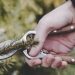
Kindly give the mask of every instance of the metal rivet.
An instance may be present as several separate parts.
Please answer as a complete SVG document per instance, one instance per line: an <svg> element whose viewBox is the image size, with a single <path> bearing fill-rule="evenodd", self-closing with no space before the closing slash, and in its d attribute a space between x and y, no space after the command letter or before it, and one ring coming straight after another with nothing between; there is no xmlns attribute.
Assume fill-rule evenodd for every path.
<svg viewBox="0 0 75 75"><path fill-rule="evenodd" d="M71 59L72 62L75 62L75 59Z"/></svg>
<svg viewBox="0 0 75 75"><path fill-rule="evenodd" d="M69 27L72 29L74 29L74 26Z"/></svg>
<svg viewBox="0 0 75 75"><path fill-rule="evenodd" d="M52 31L55 32L57 32L57 30Z"/></svg>

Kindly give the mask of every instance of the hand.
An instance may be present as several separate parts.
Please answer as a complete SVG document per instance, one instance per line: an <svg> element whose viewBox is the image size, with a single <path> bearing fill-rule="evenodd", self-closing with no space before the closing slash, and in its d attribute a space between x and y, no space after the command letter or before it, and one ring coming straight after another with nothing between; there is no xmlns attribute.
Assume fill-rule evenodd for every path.
<svg viewBox="0 0 75 75"><path fill-rule="evenodd" d="M39 44L35 47L32 48L30 52L31 57L32 56L35 56L39 53L42 48L44 48L49 51L53 51L57 54L59 54L57 53L62 54L68 53L71 49L72 48L73 48L75 44L74 39L75 41L74 37L75 33L71 33L64 35L60 34L62 35L49 36L48 38L48 33L54 30L59 29L64 26L68 25L69 24L73 24L74 22L75 17L73 17L74 15L74 9L72 5L71 1L69 1L67 2L54 10L43 17L39 22L37 27L36 28L36 33L35 40L38 40L39 42ZM66 65L67 65L67 62L65 61L64 60L65 64L63 64L62 58L61 60L61 55L60 56L60 57L56 56L55 58L54 55L50 54L49 54L41 60L40 59L36 59L30 60L26 59L26 62L31 66L39 65L40 64L45 67L49 67L51 66L53 68L57 67L60 62L61 64L61 66ZM66 11L68 12L65 12Z"/></svg>
<svg viewBox="0 0 75 75"><path fill-rule="evenodd" d="M47 50L49 53L46 57L42 59L42 61L39 59L28 60L26 57L26 62L32 67L33 67L40 64L44 67L50 67L54 68L61 67L59 68L67 66L67 62L63 61L62 59L63 55L65 59L67 56L68 61L69 59L67 55L67 52L68 54L70 50L71 51L74 46L75 42L74 36L75 38L75 32L72 33L64 34L57 35L59 34L55 35L49 35L46 39L43 46L43 49Z"/></svg>

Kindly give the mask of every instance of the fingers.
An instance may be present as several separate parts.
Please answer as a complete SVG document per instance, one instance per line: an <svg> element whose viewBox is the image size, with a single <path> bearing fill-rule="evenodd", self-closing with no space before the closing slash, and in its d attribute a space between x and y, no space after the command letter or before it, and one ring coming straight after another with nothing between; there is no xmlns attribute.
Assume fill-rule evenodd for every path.
<svg viewBox="0 0 75 75"><path fill-rule="evenodd" d="M54 57L52 54L50 54L48 55L42 59L42 66L45 67L50 67L50 66L53 62L55 58Z"/></svg>
<svg viewBox="0 0 75 75"><path fill-rule="evenodd" d="M55 69L58 68L64 68L69 64L67 62L62 60L62 58L57 56L55 58L54 55L50 54L47 55L47 56L42 59L42 66L46 68L50 67Z"/></svg>
<svg viewBox="0 0 75 75"><path fill-rule="evenodd" d="M53 63L51 65L52 68L57 68L63 65L61 65L62 59L59 57L55 57L55 59Z"/></svg>
<svg viewBox="0 0 75 75"><path fill-rule="evenodd" d="M25 61L30 67L34 67L41 64L41 60L39 59L34 59L30 60L26 58L25 57Z"/></svg>
<svg viewBox="0 0 75 75"><path fill-rule="evenodd" d="M66 61L62 61L61 65L63 65L59 68L63 68L67 67L68 63Z"/></svg>
<svg viewBox="0 0 75 75"><path fill-rule="evenodd" d="M26 58L25 59L26 63L31 67L36 67L40 65L43 67L48 68L50 67L55 69L58 68L63 68L67 67L68 63L67 62L62 60L62 58L57 56L55 58L54 55L50 54L49 54L41 60L39 59L34 59L30 60Z"/></svg>

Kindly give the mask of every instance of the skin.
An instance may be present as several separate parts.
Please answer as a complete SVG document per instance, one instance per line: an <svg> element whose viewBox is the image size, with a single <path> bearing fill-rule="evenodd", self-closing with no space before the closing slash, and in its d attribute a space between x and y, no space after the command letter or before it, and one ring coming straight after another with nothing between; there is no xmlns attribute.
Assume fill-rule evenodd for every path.
<svg viewBox="0 0 75 75"><path fill-rule="evenodd" d="M67 53L69 53L74 46L75 44L75 32L67 33L68 34L53 35L49 36L51 35L48 36L48 33L54 30L59 29L64 26L69 25L74 25L75 21L75 9L72 5L71 1L67 1L67 2L60 6L55 9L47 14L41 18L35 30L36 31L35 40L38 40L39 42L39 44L31 49L30 53L28 53L32 56L35 56L39 53L42 48L47 49L45 50L49 51L49 54L46 54L48 55L41 60L39 59L28 60L30 59L24 58L26 59L26 63L30 66L32 67L40 65L44 67L49 67L56 68L60 67L61 68L67 66L68 63L67 62L62 60L61 56L63 55L67 55ZM51 53L51 51L55 53L55 55Z"/></svg>

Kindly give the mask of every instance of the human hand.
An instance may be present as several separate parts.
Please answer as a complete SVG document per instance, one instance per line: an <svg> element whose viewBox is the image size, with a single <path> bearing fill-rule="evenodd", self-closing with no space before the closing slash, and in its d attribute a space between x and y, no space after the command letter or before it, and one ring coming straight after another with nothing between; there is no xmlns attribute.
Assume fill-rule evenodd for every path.
<svg viewBox="0 0 75 75"><path fill-rule="evenodd" d="M71 52L71 50L74 46L75 40L74 42L74 38L75 32L72 33L64 34L57 35L59 34L55 35L49 35L46 39L45 41L42 49L47 50L48 51L48 55L47 53L46 57L43 58L42 61L39 59L35 60L37 59L29 60L26 58L26 62L31 66L33 67L33 66L41 64L43 67L50 67L54 68L59 67L63 67L67 66L67 62L64 61L71 60L69 61L70 63L73 58L73 57L67 55L67 52L68 54L70 50Z"/></svg>
<svg viewBox="0 0 75 75"><path fill-rule="evenodd" d="M51 12L46 15L39 21L38 26L37 25L35 32L36 30L35 40L38 40L39 42L39 44L31 49L30 53L28 53L32 56L35 56L39 53L42 48L43 48L50 52L51 51L55 52L56 54L60 53L58 54L63 54L68 53L71 49L72 48L73 48L75 44L74 39L74 37L75 33L65 34L67 35L61 35L63 34L59 35L51 36L47 37L49 32L53 31L57 29L59 29L69 24L73 24L74 20L73 13L74 15L74 9L70 1L67 2L61 6L57 8ZM45 67L50 67L51 65L52 69L54 67L58 67L56 66L60 63L63 63L62 58L57 56L55 58L53 54L49 54L41 60L40 59L36 59L30 60L26 59L26 62L31 66L38 65L40 64ZM67 63L68 62L64 61L66 63L67 66ZM64 64L60 65L62 66L66 64ZM67 11L67 13L65 12L63 11ZM47 61L48 59L48 63Z"/></svg>

